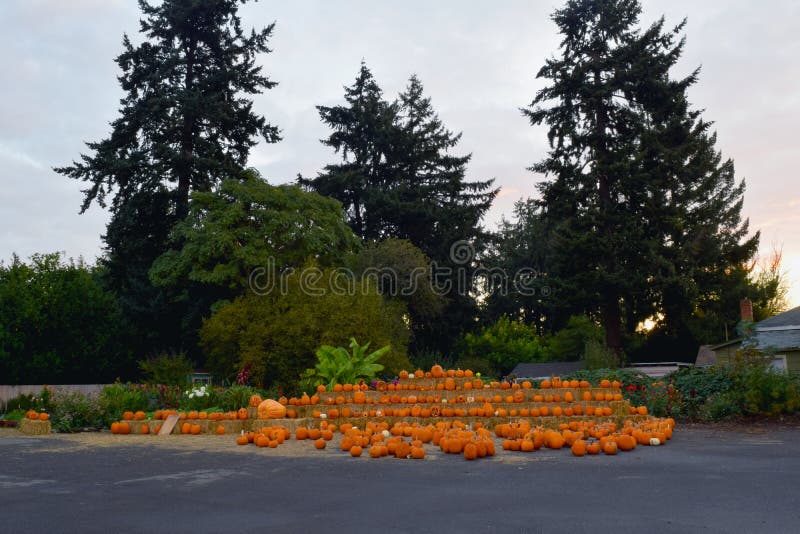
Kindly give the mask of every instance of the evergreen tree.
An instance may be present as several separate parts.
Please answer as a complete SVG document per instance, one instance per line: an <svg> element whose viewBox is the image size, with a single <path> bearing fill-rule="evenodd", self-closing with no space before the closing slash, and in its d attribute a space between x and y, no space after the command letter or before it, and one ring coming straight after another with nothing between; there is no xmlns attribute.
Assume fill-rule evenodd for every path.
<svg viewBox="0 0 800 534"><path fill-rule="evenodd" d="M486 296L482 310L482 320L486 324L496 321L505 315L514 320L533 325L539 335L552 331L565 322L571 310L568 306L562 311L557 300L552 298L548 270L548 265L551 248L539 204L534 198L516 201L512 219L502 219L498 230L481 263Z"/></svg>
<svg viewBox="0 0 800 534"><path fill-rule="evenodd" d="M323 195L332 197L340 201L348 214L348 220L356 235L363 239L379 239L388 235L379 222L373 209L372 195L390 181L386 155L390 152L391 134L397 111L396 107L383 100L383 94L366 64L362 61L359 73L353 85L345 88L345 105L329 107L317 106L322 121L334 131L322 143L341 153L342 163L327 165L316 178L308 179L298 176L298 182L305 187Z"/></svg>
<svg viewBox="0 0 800 534"><path fill-rule="evenodd" d="M550 154L531 168L550 177L540 185L542 213L553 244L552 272L557 275L560 301L569 302L576 313L599 313L608 347L620 355L624 332L632 333L641 320L660 312L681 330L701 297L699 288L712 285L754 254L759 235L746 239L748 223L740 218L744 182L736 184L731 161L722 162L714 147L715 139L697 111L689 110L685 91L697 80L697 71L682 79L672 80L668 74L681 55L684 41L677 38L685 23L665 32L663 19L640 31L637 26L641 8L637 0L572 0L552 16L562 35L561 56L548 60L537 76L551 80L551 84L540 91L525 113L533 123L549 125Z"/></svg>
<svg viewBox="0 0 800 534"><path fill-rule="evenodd" d="M156 345L175 345L175 326L161 319L184 315L187 310L176 313L165 306L172 297L151 285L147 274L154 259L169 247L170 229L188 213L191 191L206 191L225 178L239 176L245 166L249 152L261 136L269 143L279 141L278 129L253 111L250 96L275 86L256 64L257 55L271 51L266 46L274 25L245 33L238 14L239 0L166 0L156 5L140 0L139 4L144 16L139 27L146 40L135 46L126 34L123 39L123 52L115 59L123 74L118 78L125 95L121 102L120 117L111 123L112 133L103 140L86 144L93 154L81 156L81 161L54 170L71 178L87 182L82 213L94 202L111 210L111 219L104 239L107 250L107 277L141 332L156 332Z"/></svg>
<svg viewBox="0 0 800 534"><path fill-rule="evenodd" d="M491 188L493 180L469 182L464 178L471 155L458 156L451 154L462 136L446 129L433 109L429 98L424 96L421 82L413 75L407 87L394 102L387 102L367 66L363 62L354 85L345 88L345 105L318 108L322 119L334 132L322 142L342 154L342 163L329 165L314 179L298 178L299 183L319 193L337 198L344 205L355 233L365 240L380 240L388 238L408 239L440 267L462 269L461 279L470 280L474 264L453 263L450 250L456 242L469 242L472 251L480 252L487 236L479 224L497 192ZM426 345L433 342L445 348L473 320L477 310L468 286L459 295L457 273L452 273L450 303L444 310L449 319L446 325L421 324L415 330L415 346Z"/></svg>

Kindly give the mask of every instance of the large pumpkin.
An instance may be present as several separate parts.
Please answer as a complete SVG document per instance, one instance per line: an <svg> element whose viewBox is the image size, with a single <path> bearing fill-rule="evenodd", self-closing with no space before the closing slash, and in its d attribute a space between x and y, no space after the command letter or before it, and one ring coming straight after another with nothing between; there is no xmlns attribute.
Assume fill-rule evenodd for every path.
<svg viewBox="0 0 800 534"><path fill-rule="evenodd" d="M286 407L275 400L270 399L266 399L259 404L257 410L259 419L271 419L284 418L286 414Z"/></svg>

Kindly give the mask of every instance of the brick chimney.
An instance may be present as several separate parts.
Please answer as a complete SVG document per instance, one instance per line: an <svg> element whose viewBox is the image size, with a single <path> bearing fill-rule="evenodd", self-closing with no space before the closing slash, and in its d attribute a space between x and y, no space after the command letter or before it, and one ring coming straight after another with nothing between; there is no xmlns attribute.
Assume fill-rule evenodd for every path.
<svg viewBox="0 0 800 534"><path fill-rule="evenodd" d="M743 298L740 302L741 320L753 322L754 321L753 310L753 303L747 298Z"/></svg>

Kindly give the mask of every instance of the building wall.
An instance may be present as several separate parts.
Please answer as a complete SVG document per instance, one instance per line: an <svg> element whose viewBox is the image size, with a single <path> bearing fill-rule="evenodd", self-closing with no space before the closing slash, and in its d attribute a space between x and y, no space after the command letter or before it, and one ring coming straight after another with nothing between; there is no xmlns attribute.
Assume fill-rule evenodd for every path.
<svg viewBox="0 0 800 534"><path fill-rule="evenodd" d="M717 365L726 365L732 361L736 353L741 347L739 343L732 345L717 349L715 352L716 356ZM786 357L787 370L791 372L800 372L800 350L779 351L774 354L777 356L781 355Z"/></svg>

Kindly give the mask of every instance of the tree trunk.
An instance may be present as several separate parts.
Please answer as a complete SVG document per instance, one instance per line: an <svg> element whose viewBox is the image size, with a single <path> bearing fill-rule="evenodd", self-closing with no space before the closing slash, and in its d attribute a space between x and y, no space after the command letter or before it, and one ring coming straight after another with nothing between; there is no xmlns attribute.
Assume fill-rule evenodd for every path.
<svg viewBox="0 0 800 534"><path fill-rule="evenodd" d="M178 177L178 183L176 205L176 213L178 220L183 220L188 214L191 185L193 143L194 117L193 110L187 109L187 105L184 101L182 131L180 153L180 160L177 171ZM193 85L196 43L193 38L189 43L186 54L186 68L184 84L184 98L188 99L191 93Z"/></svg>
<svg viewBox="0 0 800 534"><path fill-rule="evenodd" d="M608 119L606 105L602 97L598 95L595 110L597 141L595 149L595 168L597 172L598 197L601 222L601 231L607 245L613 243L614 228L609 219L612 206L610 179L606 170L606 163L609 156L606 142ZM600 287L601 303L601 319L605 332L606 346L617 356L617 364L621 363L622 344L621 327L622 318L619 295L612 287ZM605 263L605 271L612 274L616 273L617 268L614 250L607 250L603 257L599 259ZM594 82L598 94L601 95L601 74L598 69L594 71Z"/></svg>

